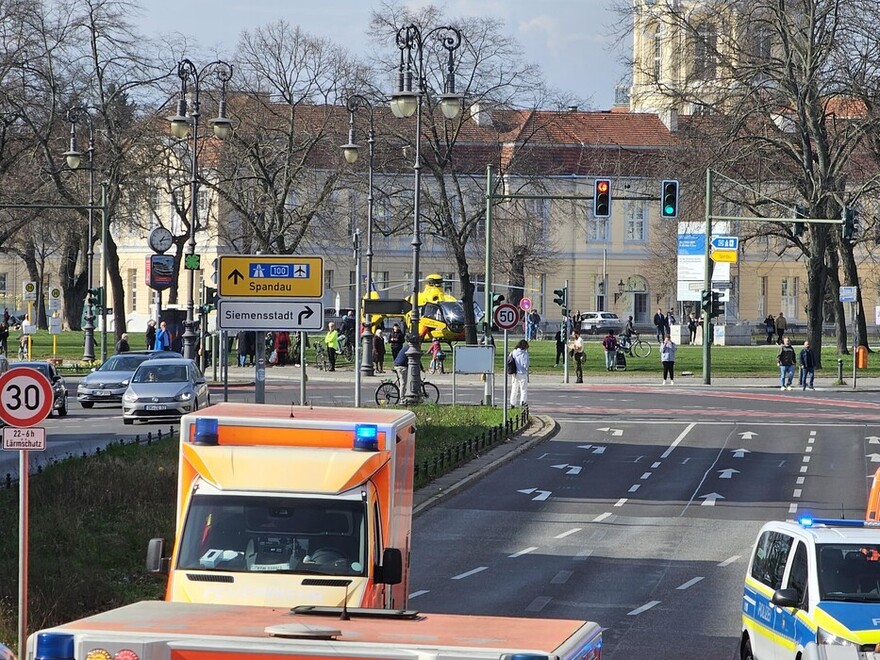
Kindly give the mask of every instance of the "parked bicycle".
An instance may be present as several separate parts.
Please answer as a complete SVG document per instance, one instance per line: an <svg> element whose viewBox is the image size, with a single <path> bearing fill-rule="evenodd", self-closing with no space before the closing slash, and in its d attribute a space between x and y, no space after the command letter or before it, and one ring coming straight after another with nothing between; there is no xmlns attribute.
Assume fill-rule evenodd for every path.
<svg viewBox="0 0 880 660"><path fill-rule="evenodd" d="M398 380L389 378L382 381L377 388L375 395L376 404L381 407L391 405L397 405L401 399L401 392ZM438 403L440 396L439 388L434 384L422 379L420 389L421 401L431 403Z"/></svg>
<svg viewBox="0 0 880 660"><path fill-rule="evenodd" d="M315 353L314 366L325 371L329 368L329 362L323 342L317 341L315 343Z"/></svg>
<svg viewBox="0 0 880 660"><path fill-rule="evenodd" d="M339 335L339 345L340 347L337 353L338 356L349 362L354 361L354 334L348 335Z"/></svg>
<svg viewBox="0 0 880 660"><path fill-rule="evenodd" d="M618 343L619 349L625 354L631 357L646 358L652 353L652 346L646 341L641 339L637 334L629 337L621 334L618 338Z"/></svg>

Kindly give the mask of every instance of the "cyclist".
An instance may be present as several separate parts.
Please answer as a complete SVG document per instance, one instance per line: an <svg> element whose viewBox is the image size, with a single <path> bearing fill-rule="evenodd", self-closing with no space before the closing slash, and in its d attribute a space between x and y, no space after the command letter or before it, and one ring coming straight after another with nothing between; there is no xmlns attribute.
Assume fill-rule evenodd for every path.
<svg viewBox="0 0 880 660"><path fill-rule="evenodd" d="M639 336L639 332L635 329L633 317L630 315L625 325L623 332L619 337L618 341L620 348L627 352L630 351L632 345L633 335L637 340Z"/></svg>
<svg viewBox="0 0 880 660"><path fill-rule="evenodd" d="M353 347L355 339L355 331L356 323L354 318L353 311L349 310L346 315L342 318L339 329L340 336L344 338L344 343L349 346Z"/></svg>
<svg viewBox="0 0 880 660"><path fill-rule="evenodd" d="M428 351L431 356L429 368L431 373L435 373L438 369L442 371L442 365L443 353L439 338L434 338Z"/></svg>
<svg viewBox="0 0 880 660"><path fill-rule="evenodd" d="M406 353L407 353L407 344L405 344L398 352L394 359L394 370L396 373L398 382L398 386L401 392L406 392L407 374L408 376L407 369L408 361Z"/></svg>

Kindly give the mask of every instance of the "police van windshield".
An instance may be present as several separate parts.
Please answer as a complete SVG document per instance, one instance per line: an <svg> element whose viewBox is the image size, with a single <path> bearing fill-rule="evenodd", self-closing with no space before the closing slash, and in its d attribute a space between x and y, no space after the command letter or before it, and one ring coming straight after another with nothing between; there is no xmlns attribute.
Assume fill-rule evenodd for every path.
<svg viewBox="0 0 880 660"><path fill-rule="evenodd" d="M227 572L274 572L358 576L365 575L367 544L363 503L351 501L270 497L195 495L185 522L178 565L178 569L201 570L217 570Z"/></svg>
<svg viewBox="0 0 880 660"><path fill-rule="evenodd" d="M820 596L822 600L830 600L880 602L880 544L823 544L818 547L818 569Z"/></svg>

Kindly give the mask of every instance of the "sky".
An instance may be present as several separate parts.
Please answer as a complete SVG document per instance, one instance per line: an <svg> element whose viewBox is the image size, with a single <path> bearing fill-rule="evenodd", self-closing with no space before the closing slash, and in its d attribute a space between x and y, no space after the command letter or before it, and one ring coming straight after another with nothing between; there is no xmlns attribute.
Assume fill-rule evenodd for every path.
<svg viewBox="0 0 880 660"><path fill-rule="evenodd" d="M434 4L444 7L446 16L494 16L503 21L508 33L522 45L525 59L540 66L549 85L590 101L592 109L608 109L613 105L615 85L627 74L622 59L630 54L614 50L614 27L621 20L612 12L612 0L435 0ZM240 31L272 23L282 18L313 36L330 38L356 55L367 55L367 32L371 9L381 9L381 0L187 0L136 0L144 10L142 15L129 18L148 37L179 33L196 42L203 51L229 53L233 52ZM405 6L420 6L428 4L428 0L406 0ZM391 44L388 50L392 57L396 52Z"/></svg>

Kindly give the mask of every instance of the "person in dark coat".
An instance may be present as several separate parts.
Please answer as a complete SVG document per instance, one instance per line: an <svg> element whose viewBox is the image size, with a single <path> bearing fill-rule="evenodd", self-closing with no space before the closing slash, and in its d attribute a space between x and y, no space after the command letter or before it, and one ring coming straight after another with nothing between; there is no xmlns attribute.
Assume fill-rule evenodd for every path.
<svg viewBox="0 0 880 660"><path fill-rule="evenodd" d="M131 351L130 350L130 346L128 341L128 337L127 333L123 333L120 338L115 347L115 351L117 354Z"/></svg>
<svg viewBox="0 0 880 660"><path fill-rule="evenodd" d="M374 371L378 373L384 373L384 361L386 352L384 332L381 328L378 328L373 336L373 355Z"/></svg>
<svg viewBox="0 0 880 660"><path fill-rule="evenodd" d="M391 330L388 338L391 349L393 359L396 359L398 354L403 346L405 341L405 335L398 323L394 323Z"/></svg>
<svg viewBox="0 0 880 660"><path fill-rule="evenodd" d="M815 365L815 357L810 346L810 341L805 341L799 354L800 376L800 384L805 391L808 387L814 391Z"/></svg>
<svg viewBox="0 0 880 660"><path fill-rule="evenodd" d="M566 349L566 341L562 329L562 324L556 332L554 337L556 344L556 350L555 367L559 367L561 361L564 361L564 353Z"/></svg>
<svg viewBox="0 0 880 660"><path fill-rule="evenodd" d="M154 320L150 319L147 324L145 335L145 340L146 346L148 350L152 350L154 348L156 335L156 323Z"/></svg>

